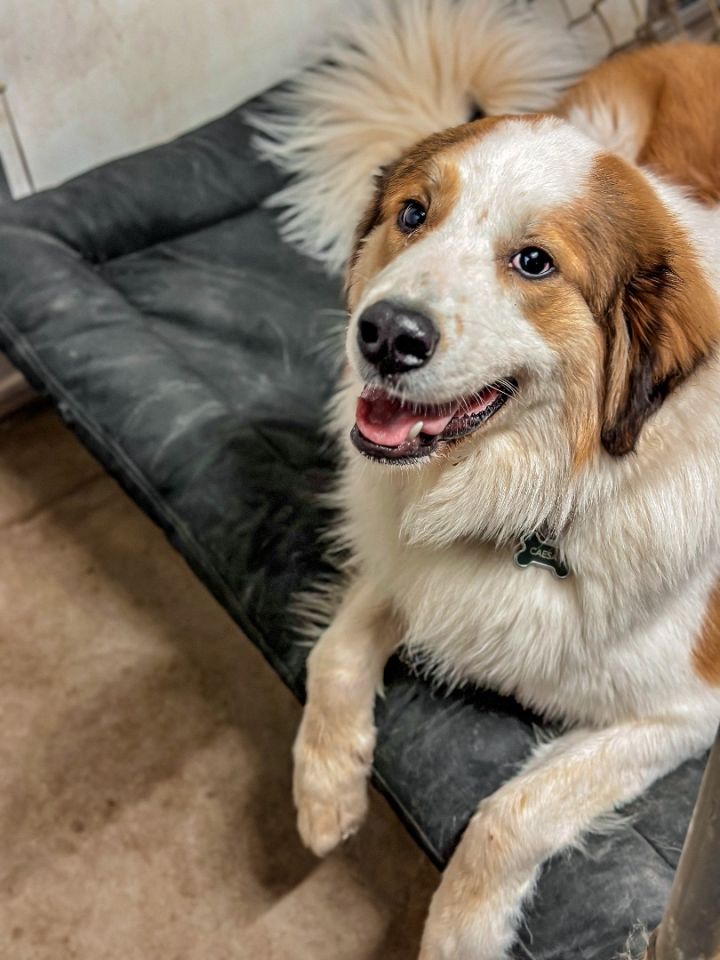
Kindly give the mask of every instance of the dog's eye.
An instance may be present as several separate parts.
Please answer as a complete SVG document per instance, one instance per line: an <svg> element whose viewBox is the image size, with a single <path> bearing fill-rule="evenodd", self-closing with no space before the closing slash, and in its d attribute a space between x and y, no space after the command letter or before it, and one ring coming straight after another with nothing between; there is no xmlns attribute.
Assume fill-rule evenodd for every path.
<svg viewBox="0 0 720 960"><path fill-rule="evenodd" d="M398 215L397 222L399 229L403 232L408 234L413 232L425 221L427 212L424 206L416 200L408 200L403 205Z"/></svg>
<svg viewBox="0 0 720 960"><path fill-rule="evenodd" d="M523 276L533 279L545 276L553 272L555 268L553 261L549 254L540 248L536 247L525 247L511 258L511 266Z"/></svg>

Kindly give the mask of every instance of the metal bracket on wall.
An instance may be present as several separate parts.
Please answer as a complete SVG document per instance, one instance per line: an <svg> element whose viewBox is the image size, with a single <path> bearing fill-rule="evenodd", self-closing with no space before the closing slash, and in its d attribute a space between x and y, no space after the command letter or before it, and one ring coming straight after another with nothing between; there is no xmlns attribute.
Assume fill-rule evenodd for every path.
<svg viewBox="0 0 720 960"><path fill-rule="evenodd" d="M11 198L10 190L1 155L0 156L0 203L6 201ZM0 80L0 95L4 95L7 86Z"/></svg>
<svg viewBox="0 0 720 960"><path fill-rule="evenodd" d="M0 203L6 202L11 199L11 195L8 181L5 172L1 154L0 156Z"/></svg>
<svg viewBox="0 0 720 960"><path fill-rule="evenodd" d="M4 82L0 80L0 105L5 115L13 145L14 145L23 173L31 192L35 192L35 186L25 150L21 140L10 103L7 86Z"/></svg>
<svg viewBox="0 0 720 960"><path fill-rule="evenodd" d="M37 394L30 386L20 372L15 369L4 355L0 354L0 421L31 401L37 398ZM28 183L33 185L24 152L22 149L6 96L6 86L0 80L0 106L4 111L15 147ZM12 195L9 182L5 172L2 156L0 156L0 204L12 201Z"/></svg>

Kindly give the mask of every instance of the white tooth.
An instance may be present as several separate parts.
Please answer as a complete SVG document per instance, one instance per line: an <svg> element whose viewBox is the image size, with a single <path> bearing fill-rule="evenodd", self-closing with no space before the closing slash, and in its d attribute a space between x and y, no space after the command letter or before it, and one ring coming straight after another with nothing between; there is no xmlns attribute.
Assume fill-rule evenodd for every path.
<svg viewBox="0 0 720 960"><path fill-rule="evenodd" d="M419 435L422 430L424 425L424 421L418 421L411 427L406 437L406 441L410 441L414 439Z"/></svg>

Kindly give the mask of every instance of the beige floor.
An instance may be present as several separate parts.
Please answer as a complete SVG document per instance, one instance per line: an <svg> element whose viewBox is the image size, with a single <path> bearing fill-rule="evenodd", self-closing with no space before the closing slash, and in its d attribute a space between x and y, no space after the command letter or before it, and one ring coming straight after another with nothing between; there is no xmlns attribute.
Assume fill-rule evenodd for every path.
<svg viewBox="0 0 720 960"><path fill-rule="evenodd" d="M3 960L236 960L396 960L414 957L422 920L436 876L381 799L375 796L367 826L345 849L319 864L297 841L290 798L290 748L300 709L272 672L143 515L104 474L48 410L23 415L0 428L0 954Z"/></svg>

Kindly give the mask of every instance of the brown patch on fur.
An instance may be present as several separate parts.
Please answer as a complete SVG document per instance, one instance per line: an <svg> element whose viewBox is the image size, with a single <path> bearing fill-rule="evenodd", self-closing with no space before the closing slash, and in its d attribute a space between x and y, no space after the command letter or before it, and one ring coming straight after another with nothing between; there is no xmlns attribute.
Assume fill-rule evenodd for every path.
<svg viewBox="0 0 720 960"><path fill-rule="evenodd" d="M568 416L569 424L573 432L574 439L572 463L572 471L576 474L591 460L597 448L598 424L597 418L589 412L589 408L583 409L579 406L576 411L569 411Z"/></svg>
<svg viewBox="0 0 720 960"><path fill-rule="evenodd" d="M603 335L604 379L601 440L608 453L621 456L633 451L643 424L669 394L713 348L720 338L719 303L698 265L687 236L638 171L614 155L605 154L597 159L584 197L534 226L526 241L548 248L558 267L558 273L543 281L524 283L527 315L549 341L555 344L571 367L569 381L588 381L588 366L593 367L592 356L578 339L579 321L568 328L567 314L572 315L572 296L567 283L582 295ZM593 429L591 412L585 406L586 429L576 429L585 458ZM548 290L548 306L533 303L532 289ZM561 292L550 295L554 283Z"/></svg>
<svg viewBox="0 0 720 960"><path fill-rule="evenodd" d="M506 266L507 257L500 257L501 280L512 284L523 314L559 357L563 368L565 387L565 418L573 450L573 469L576 473L590 460L598 446L600 430L601 389L599 372L602 366L603 342L600 330L589 313L587 304L578 289L566 281L561 271L542 280L528 281L520 278Z"/></svg>
<svg viewBox="0 0 720 960"><path fill-rule="evenodd" d="M697 643L692 652L693 668L698 676L707 683L713 686L720 686L720 581L718 581L711 594L705 613L703 625Z"/></svg>
<svg viewBox="0 0 720 960"><path fill-rule="evenodd" d="M678 184L688 187L698 200L710 204L720 201L720 113L714 93L720 86L720 47L708 44L680 43L655 46L619 55L598 66L564 96L556 112L565 118L577 108L591 115L595 107L609 108L614 116L631 118L635 134L631 159Z"/></svg>

